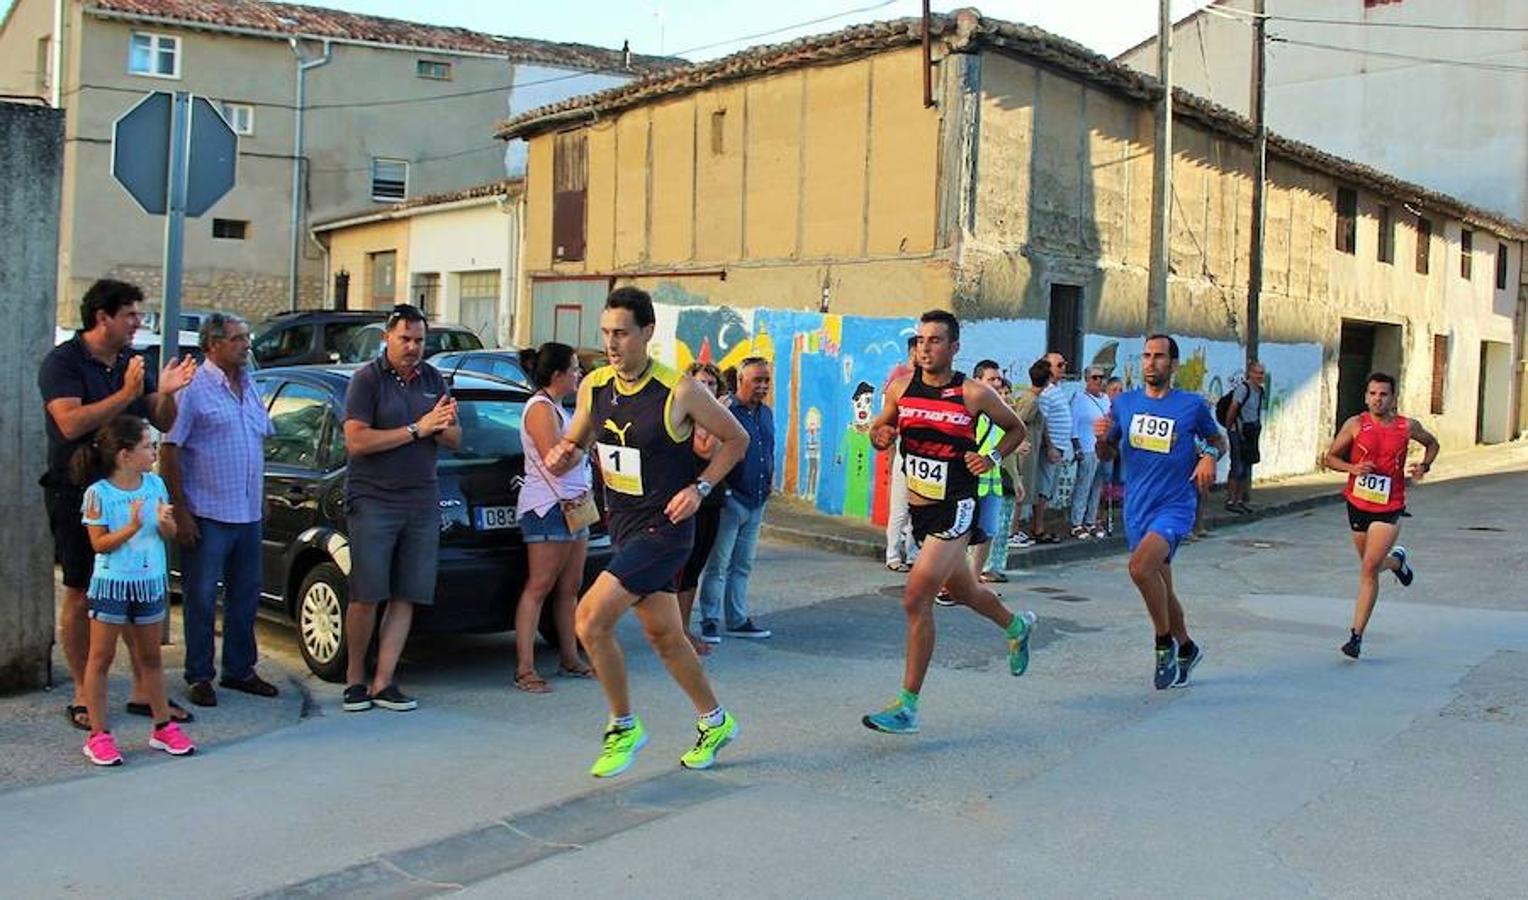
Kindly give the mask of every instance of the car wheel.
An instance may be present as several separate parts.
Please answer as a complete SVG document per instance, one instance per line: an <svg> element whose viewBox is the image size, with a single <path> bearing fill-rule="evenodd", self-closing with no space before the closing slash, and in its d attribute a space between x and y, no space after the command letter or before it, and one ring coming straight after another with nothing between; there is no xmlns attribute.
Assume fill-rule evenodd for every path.
<svg viewBox="0 0 1528 900"><path fill-rule="evenodd" d="M309 669L321 679L334 683L342 682L346 673L347 660L345 627L345 612L348 601L347 579L336 565L326 562L313 567L303 579L297 599L296 620L301 654Z"/></svg>

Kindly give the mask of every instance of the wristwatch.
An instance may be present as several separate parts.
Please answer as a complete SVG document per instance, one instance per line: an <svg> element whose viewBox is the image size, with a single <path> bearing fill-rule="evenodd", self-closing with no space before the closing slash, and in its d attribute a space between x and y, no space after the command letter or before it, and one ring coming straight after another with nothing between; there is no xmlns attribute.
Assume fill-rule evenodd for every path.
<svg viewBox="0 0 1528 900"><path fill-rule="evenodd" d="M1218 462L1223 455L1219 448L1212 445L1206 445L1201 455L1208 457Z"/></svg>
<svg viewBox="0 0 1528 900"><path fill-rule="evenodd" d="M991 462L994 467L1002 465L1002 455L998 450L994 449L987 454L987 457Z"/></svg>
<svg viewBox="0 0 1528 900"><path fill-rule="evenodd" d="M421 432L417 423L410 423L407 427L408 432L412 440L415 440L419 439Z"/></svg>
<svg viewBox="0 0 1528 900"><path fill-rule="evenodd" d="M707 498L713 489L712 483L704 479L698 479L694 482L694 486L699 496L703 499Z"/></svg>

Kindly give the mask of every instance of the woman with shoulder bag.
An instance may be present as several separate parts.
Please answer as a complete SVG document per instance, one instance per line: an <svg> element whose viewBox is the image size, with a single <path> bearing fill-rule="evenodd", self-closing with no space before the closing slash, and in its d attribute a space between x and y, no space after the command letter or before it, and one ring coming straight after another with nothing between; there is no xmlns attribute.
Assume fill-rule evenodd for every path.
<svg viewBox="0 0 1528 900"><path fill-rule="evenodd" d="M542 461L549 450L560 441L571 419L562 405L563 399L577 390L582 370L573 347L550 341L536 350L521 350L521 362L537 390L526 406L520 428L525 462L524 481L517 500L517 516L527 551L528 573L515 613L517 663L514 686L530 693L549 693L552 687L536 672L534 654L537 629L545 596L554 594L554 614L560 654L559 673L571 677L590 678L594 672L579 656L574 624L574 611L582 584L590 524L599 518L591 493L591 475L587 459L562 476L551 475Z"/></svg>

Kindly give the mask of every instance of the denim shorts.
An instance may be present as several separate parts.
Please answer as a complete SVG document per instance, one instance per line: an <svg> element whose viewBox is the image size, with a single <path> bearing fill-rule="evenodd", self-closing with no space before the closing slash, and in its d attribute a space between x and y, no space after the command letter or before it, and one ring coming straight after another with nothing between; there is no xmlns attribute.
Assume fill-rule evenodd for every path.
<svg viewBox="0 0 1528 900"><path fill-rule="evenodd" d="M565 516L559 504L554 504L543 513L539 515L532 510L528 510L521 514L518 520L524 542L528 544L546 542L569 542L589 539L590 531L587 525L574 534L569 532Z"/></svg>
<svg viewBox="0 0 1528 900"><path fill-rule="evenodd" d="M351 600L374 604L397 599L417 605L432 605L436 581L440 526L440 512L434 507L402 508L385 506L373 499L361 498L349 502L347 520L351 569L349 577Z"/></svg>
<svg viewBox="0 0 1528 900"><path fill-rule="evenodd" d="M148 625L160 623L165 619L168 611L168 600L166 594L160 594L157 598L150 600L122 600L94 597L88 597L88 617L106 624L117 625Z"/></svg>
<svg viewBox="0 0 1528 900"><path fill-rule="evenodd" d="M1053 463L1046 457L1042 457L1038 464L1036 492L1039 497L1049 500L1055 497L1061 470L1067 464L1065 460Z"/></svg>

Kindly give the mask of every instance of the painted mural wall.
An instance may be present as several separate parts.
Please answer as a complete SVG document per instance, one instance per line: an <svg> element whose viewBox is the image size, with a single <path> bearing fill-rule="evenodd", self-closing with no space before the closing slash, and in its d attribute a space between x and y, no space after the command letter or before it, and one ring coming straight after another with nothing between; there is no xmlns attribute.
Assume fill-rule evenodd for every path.
<svg viewBox="0 0 1528 900"><path fill-rule="evenodd" d="M886 521L890 475L890 454L876 452L869 442L868 425L882 405L891 373L905 359L906 339L914 333L915 320L761 308L737 309L690 303L658 303L653 355L680 369L699 359L725 369L752 355L771 359L776 370L770 402L776 417L776 490L806 500L825 513ZM1259 477L1295 474L1312 470L1323 436L1319 425L1322 354L1319 344L1265 345L1261 356L1267 367L1270 392ZM1028 384L1027 367L1044 352L1046 323L1038 320L987 319L964 323L957 366L966 371L982 357L997 360L1016 387ZM1179 338L1183 358L1177 386L1202 394L1211 404L1242 375L1243 349L1233 342ZM1086 335L1082 364L1099 364L1125 380L1127 387L1139 387L1141 339Z"/></svg>

